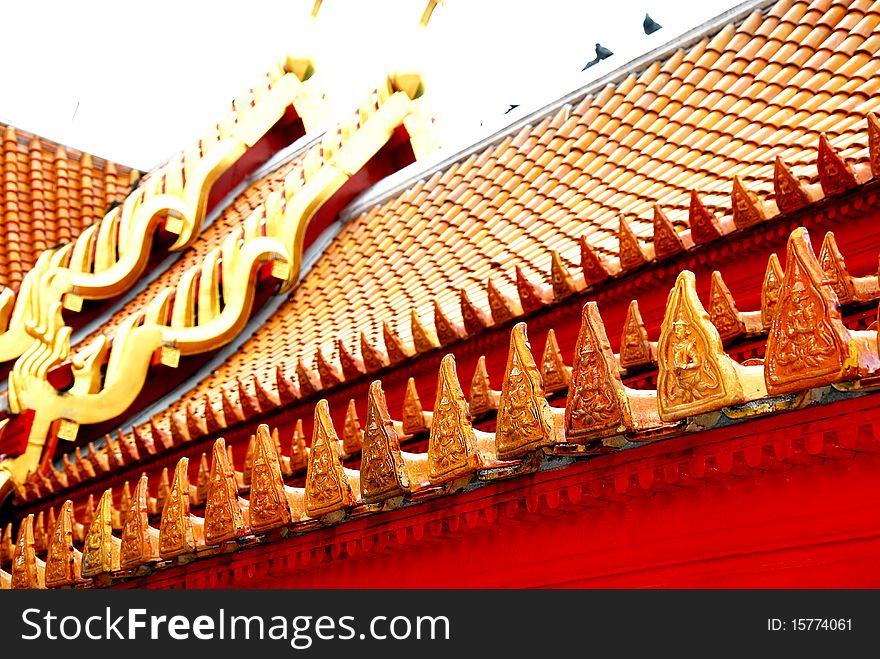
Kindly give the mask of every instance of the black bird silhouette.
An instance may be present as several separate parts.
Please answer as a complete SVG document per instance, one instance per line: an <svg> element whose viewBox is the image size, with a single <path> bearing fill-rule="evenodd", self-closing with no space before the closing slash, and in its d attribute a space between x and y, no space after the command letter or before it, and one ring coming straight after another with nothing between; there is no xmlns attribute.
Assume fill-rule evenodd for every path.
<svg viewBox="0 0 880 659"><path fill-rule="evenodd" d="M596 64L600 61L608 58L612 56L613 52L607 48L598 43L597 42L595 46L596 57L592 60L587 63L582 69L582 71Z"/></svg>
<svg viewBox="0 0 880 659"><path fill-rule="evenodd" d="M662 25L653 20L648 14L646 14L643 23L643 27L645 34L649 35L661 29Z"/></svg>
<svg viewBox="0 0 880 659"><path fill-rule="evenodd" d="M508 114L518 107L519 107L519 104L510 104L508 109L504 112L505 115Z"/></svg>

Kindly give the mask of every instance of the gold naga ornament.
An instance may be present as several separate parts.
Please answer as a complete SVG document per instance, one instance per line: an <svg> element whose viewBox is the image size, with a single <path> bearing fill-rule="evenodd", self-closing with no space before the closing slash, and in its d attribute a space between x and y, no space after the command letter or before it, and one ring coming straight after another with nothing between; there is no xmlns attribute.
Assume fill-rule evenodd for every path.
<svg viewBox="0 0 880 659"><path fill-rule="evenodd" d="M59 438L74 440L79 425L97 423L122 414L141 391L154 355L166 366L176 367L181 356L211 351L231 341L247 323L255 298L258 272L264 263L273 263L272 275L279 283L277 294L287 294L298 279L306 228L320 207L374 156L401 125L407 129L416 158L424 155L437 147L430 120L420 99L422 86L405 77L406 91L398 89L395 76L385 78L353 116L325 134L324 138L307 152L302 161L219 246L207 254L203 262L184 273L175 290L163 289L146 307L143 314L134 314L120 325L111 343L103 334L71 358L74 383L69 390L60 393L47 380L48 371L69 358L71 329L64 325L59 301L44 309L38 323L28 325L34 341L16 363L9 379L9 406L14 415L29 409L35 412L25 453L0 465L0 497L4 496L2 483L13 476L20 483L37 464L53 423L59 422Z"/></svg>
<svg viewBox="0 0 880 659"><path fill-rule="evenodd" d="M80 311L84 299L105 299L121 294L137 281L147 264L156 230L161 226L178 237L168 250L177 251L190 247L199 235L212 185L227 170L281 118L289 106L293 106L307 128L317 126L325 113L321 105L321 94L311 79L315 68L310 60L289 58L271 68L244 96L234 100L230 111L207 135L146 176L139 186L129 194L121 205L112 209L98 222L85 229L74 242L45 251L25 278L17 295L5 288L0 296L0 362L20 357L35 340L28 326L39 322L42 310L60 301L65 309Z"/></svg>

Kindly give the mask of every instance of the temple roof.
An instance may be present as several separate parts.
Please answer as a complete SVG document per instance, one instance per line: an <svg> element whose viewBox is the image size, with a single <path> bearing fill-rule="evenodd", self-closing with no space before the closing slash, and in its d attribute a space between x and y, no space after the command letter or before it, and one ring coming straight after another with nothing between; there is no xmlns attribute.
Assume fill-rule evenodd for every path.
<svg viewBox="0 0 880 659"><path fill-rule="evenodd" d="M172 485L166 469L155 498L136 503L121 495L118 515L131 508L141 520L162 518L158 553L164 559L288 524L303 532L346 519L457 492L469 478L484 484L608 452L636 449L645 442L722 429L760 417L855 399L875 388L880 370L874 314L880 289L875 275L851 277L832 232L812 236L799 223L822 227L845 221L851 235L865 228L880 174L880 123L875 116L879 12L866 2L782 2L762 7L601 89L589 89L434 171L412 166L408 182L384 191L375 206L342 216L345 222L289 296L241 346L184 394L168 393L151 421L86 456L76 452L17 492L27 506L122 468L133 474L142 458L184 453ZM316 400L327 391L430 352L437 396L421 399L409 380L401 423L391 416L380 379L369 385L365 430L351 404L344 430L337 435L326 400ZM301 164L297 155L248 187L200 236L184 257L103 326L108 333L230 236L254 208ZM315 414L310 449L299 427L285 446L260 427L239 470L222 438L215 443L209 478L207 457L192 488L185 478L196 449L181 446L294 404ZM618 354L614 354L596 299L630 276L666 296L658 340L651 341L635 300L628 307ZM453 357L443 349L486 335L497 345L502 331L507 359L500 391L492 388L482 359L473 371L470 397L466 400ZM563 352L574 355L567 365L553 333L547 333L542 359L530 346L523 319L564 304L576 309L581 323ZM702 254L703 268L750 269L749 278L764 276L740 311L720 272L711 273L711 293L701 301L692 267ZM162 537L180 539L161 509L189 521L189 493L202 511L206 535L163 551ZM121 528L120 520L97 524L92 500L86 520L102 535ZM785 267L767 249L787 237ZM145 539L138 554L142 563L159 560ZM662 287L661 271L674 277L672 289ZM109 515L112 492L98 506ZM116 573L120 566L103 566L96 574ZM846 450L866 450L855 437ZM571 315L552 318L571 326ZM9 532L2 539L11 559Z"/></svg>
<svg viewBox="0 0 880 659"><path fill-rule="evenodd" d="M0 169L3 185L2 233L4 237L4 247L0 252L0 286L16 286L44 250L62 242L76 238L83 229L102 217L112 203L119 202L128 194L131 183L141 174L136 170L86 154L15 128L0 124L2 135L2 159Z"/></svg>
<svg viewBox="0 0 880 659"><path fill-rule="evenodd" d="M430 331L436 320L435 303L452 324L463 327L462 290L488 326L493 324L493 297L519 316L517 272L540 288L550 289L552 251L572 273L581 268L581 240L615 272L619 270L618 237L621 217L637 237L648 261L653 257L654 212L657 206L680 234L686 247L739 229L731 201L736 177L765 219L776 215L777 158L806 186L818 182L814 147L823 134L837 154L851 164L868 161L866 116L880 106L874 90L880 40L872 33L880 18L869 2L782 2L725 27L623 79L549 112L545 117L422 179L349 221L289 298L240 350L193 389L176 408L208 395L219 410L222 390L234 390L237 379L256 375L265 389L273 389L277 364L293 375L300 360L307 369L316 368L318 351L340 372L338 341L353 355L361 354L361 333L383 353L386 323L405 349L413 353L412 314ZM708 226L695 236L689 225L696 213Z"/></svg>

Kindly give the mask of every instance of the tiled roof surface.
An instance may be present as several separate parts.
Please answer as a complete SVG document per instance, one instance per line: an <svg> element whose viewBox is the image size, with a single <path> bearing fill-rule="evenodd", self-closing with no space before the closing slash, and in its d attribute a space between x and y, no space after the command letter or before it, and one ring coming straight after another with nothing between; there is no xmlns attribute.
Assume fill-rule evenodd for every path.
<svg viewBox="0 0 880 659"><path fill-rule="evenodd" d="M85 154L0 123L2 134L2 157L0 161L0 178L2 182L2 230L4 249L0 250L0 286L16 286L46 248L77 237L82 230L103 216L111 203L121 201L129 191L131 177L140 174L135 170Z"/></svg>
<svg viewBox="0 0 880 659"><path fill-rule="evenodd" d="M796 2L783 0L764 12L755 12L739 25L730 25L615 85L611 85L428 178L350 222L327 249L290 298L240 350L185 397L194 402L209 393L219 409L221 388L235 389L235 379L256 374L266 389L273 389L277 364L292 374L299 358L312 369L319 349L336 364L338 338L351 354L360 354L360 332L381 346L384 321L409 345L413 310L429 327L435 300L453 323L461 321L460 288L483 311L493 307L485 286L490 277L501 294L517 300L516 266L532 281L548 281L552 249L572 271L579 270L581 237L602 257L618 256L618 217L625 217L649 255L655 204L681 233L693 215L692 191L717 219L721 234L734 230L731 199L735 176L764 202L766 216L774 215L774 161L779 156L804 185L818 181L814 148L823 132L838 155L851 164L869 160L865 115L880 108L880 97L873 93L880 64L879 8L869 2Z"/></svg>

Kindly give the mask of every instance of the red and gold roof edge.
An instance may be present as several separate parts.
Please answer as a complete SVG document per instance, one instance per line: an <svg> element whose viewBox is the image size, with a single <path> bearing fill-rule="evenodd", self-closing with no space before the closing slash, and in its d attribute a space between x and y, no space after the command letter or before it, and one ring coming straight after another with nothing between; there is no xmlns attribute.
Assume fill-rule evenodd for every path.
<svg viewBox="0 0 880 659"><path fill-rule="evenodd" d="M702 261L726 248L739 236L760 236L762 225L770 234L803 214L819 212L830 203L857 190L855 201L859 207L858 196L876 185L870 163L841 163L849 171L857 172L858 188L835 189L833 183L821 184L835 177L825 169L839 170L833 148L823 139L818 150L817 168L819 184L799 183L801 187L810 190L811 203L785 213L775 210L775 203L757 200L763 210L761 221L727 226L709 241L694 242L689 232L677 232L671 224L655 222L654 242L645 244L628 231L626 218L620 217L623 254L612 261L593 252L586 240L582 240L582 268L575 272L551 254L550 269L539 282L530 281L521 269L517 269L517 298L509 298L487 279L486 286L487 309L481 308L463 291L460 300L464 326L458 326L436 305L433 319L421 319L413 308L410 315L413 342L405 341L387 322L383 327L383 345L370 343L362 331L359 345L360 355L348 348L340 338L336 338L337 354L327 356L318 345L313 369L300 358L288 371L283 365L277 365L274 382L263 383L256 376L238 377L223 388L219 401L205 394L195 401L184 399L177 414L171 410L155 415L150 424L133 429L124 441L130 442L159 428L160 437L176 434L186 441L192 441L263 415L280 411L277 407L316 398L320 393L399 366L405 361L437 353L459 341L468 341L484 332L507 326L516 319L525 318L575 298L602 296L610 285L659 268L676 267L692 257ZM678 237L686 247L679 251L657 255L657 242L668 240L670 236ZM743 184L736 178L731 191L731 214L737 216L737 205L742 205ZM704 221L706 211L694 190L691 223ZM880 162L880 140L871 139L870 144L871 162ZM871 135L878 124L876 116L869 115L868 131ZM204 416L215 419L217 423L209 430L201 420ZM644 258L634 259L631 252L637 246ZM153 440L156 450L161 452L164 443ZM777 161L777 169L785 168L784 163ZM832 158L820 156L823 151L831 154ZM776 192L777 198L785 195L781 189ZM735 336L724 334L728 343ZM467 321L475 315L480 321Z"/></svg>
<svg viewBox="0 0 880 659"><path fill-rule="evenodd" d="M302 445L295 436L288 456L266 425L259 426L244 466L250 477L235 469L222 439L215 442L213 467L225 476L206 479L207 487L201 488L204 459L195 488L177 476L172 486L164 474L155 498L146 497L136 528L119 539L112 531L128 528L124 512L139 510L125 487L117 507L109 489L96 507L91 497L82 525L62 515L49 530L44 520L55 520L54 510L28 517L15 543L9 526L0 539L0 562L13 562L10 583L40 588L42 568L56 574L37 554L64 555L49 545L69 532L103 558L89 562L93 585L104 585L177 563L154 553L153 536L162 547L164 529L192 528L192 548L186 552L198 559L274 538L273 530L285 528L299 533L455 493L469 485L516 477L554 466L555 457L585 459L628 450L639 444L715 431L748 420L798 413L818 405L868 405L857 400L880 385L880 360L876 325L866 330L850 330L841 321L839 300L805 229L797 228L789 235L785 268L769 328L763 360L740 363L730 357L698 296L693 273L682 270L669 297L656 350L658 384L655 390L633 390L623 384L595 301L584 305L573 365L570 369L565 409L551 405L543 382L555 374L541 372L559 359L534 359L524 322L511 330L507 366L497 404L495 432L477 431L451 355L444 358L438 374L437 397L430 412L416 399L428 450L417 454L403 449L404 424L389 417L380 380L370 386L359 470L343 467L343 440L337 435L325 400L316 405L314 434L308 456L304 486L290 485L304 464L293 455ZM797 452L820 457L875 449L876 440L855 432L803 444ZM677 479L701 478L690 461L686 469L612 480L610 495ZM774 445L771 456L745 448L746 462L801 460ZM186 508L166 504L185 495L195 505L208 504L201 518ZM94 456L67 471L108 469ZM159 529L143 527L144 516L163 517ZM119 551L128 557L128 570L119 569ZM66 582L58 585L79 585L79 577ZM35 481L25 489L39 489Z"/></svg>

